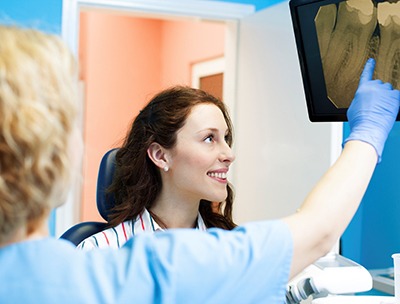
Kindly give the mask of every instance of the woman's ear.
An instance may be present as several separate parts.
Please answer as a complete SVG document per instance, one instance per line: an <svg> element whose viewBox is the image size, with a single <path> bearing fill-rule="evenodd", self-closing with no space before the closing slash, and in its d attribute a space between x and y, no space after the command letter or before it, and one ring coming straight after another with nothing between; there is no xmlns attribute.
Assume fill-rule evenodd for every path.
<svg viewBox="0 0 400 304"><path fill-rule="evenodd" d="M168 167L166 155L165 150L161 145L155 142L153 142L149 147L147 150L147 153L149 157L153 162L155 165L161 169L166 169L164 168Z"/></svg>

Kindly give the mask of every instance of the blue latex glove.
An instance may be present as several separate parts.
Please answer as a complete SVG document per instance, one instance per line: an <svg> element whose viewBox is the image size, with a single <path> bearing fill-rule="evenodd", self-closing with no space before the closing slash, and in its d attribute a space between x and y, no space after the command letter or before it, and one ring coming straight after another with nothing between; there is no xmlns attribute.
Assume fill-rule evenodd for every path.
<svg viewBox="0 0 400 304"><path fill-rule="evenodd" d="M359 140L371 144L376 150L378 157L378 163L380 162L385 142L389 133L393 126L399 110L400 90L393 90L390 83L384 83L380 80L372 80L375 66L375 60L370 58L367 62L361 75L359 85L354 98L347 112L347 116L351 131L349 136L344 143L353 140Z"/></svg>

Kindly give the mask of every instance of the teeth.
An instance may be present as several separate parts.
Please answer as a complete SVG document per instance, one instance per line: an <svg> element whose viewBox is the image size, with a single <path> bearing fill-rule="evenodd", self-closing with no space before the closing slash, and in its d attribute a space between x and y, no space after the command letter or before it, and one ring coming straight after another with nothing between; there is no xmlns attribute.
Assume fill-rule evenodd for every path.
<svg viewBox="0 0 400 304"><path fill-rule="evenodd" d="M225 173L221 173L211 172L207 174L209 175L207 176L218 178L225 179L227 178L227 174Z"/></svg>

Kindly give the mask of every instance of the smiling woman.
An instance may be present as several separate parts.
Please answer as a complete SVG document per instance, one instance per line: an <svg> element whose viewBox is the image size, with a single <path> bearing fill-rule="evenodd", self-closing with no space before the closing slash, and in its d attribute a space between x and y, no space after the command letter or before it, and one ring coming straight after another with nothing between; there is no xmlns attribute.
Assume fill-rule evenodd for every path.
<svg viewBox="0 0 400 304"><path fill-rule="evenodd" d="M83 249L90 249L98 247L108 247L119 248L133 235L172 228L196 228L202 230L212 227L232 229L236 226L232 219L233 192L227 177L230 165L235 159L231 148L232 142L232 124L225 105L217 98L201 90L183 86L176 86L163 91L156 95L136 117L126 138L116 157L117 166L114 181L108 192L114 194L116 203L109 216L110 228L92 236L77 246Z"/></svg>
<svg viewBox="0 0 400 304"><path fill-rule="evenodd" d="M177 138L176 143L171 149L166 149L159 144L153 143L150 147L149 152L149 156L156 166L161 167L168 166L171 170L167 173L162 172L163 195L176 202L184 201L186 206L192 206L197 211L199 203L202 199L212 202L219 202L224 201L227 196L227 181L226 176L230 165L234 159L233 153L229 144L229 131L223 115L221 111L216 105L208 103L194 105L184 125L177 133ZM164 203L162 198L156 200L157 204L152 208L155 213L167 213L165 217L168 218L168 202ZM175 189L179 190L177 194Z"/></svg>

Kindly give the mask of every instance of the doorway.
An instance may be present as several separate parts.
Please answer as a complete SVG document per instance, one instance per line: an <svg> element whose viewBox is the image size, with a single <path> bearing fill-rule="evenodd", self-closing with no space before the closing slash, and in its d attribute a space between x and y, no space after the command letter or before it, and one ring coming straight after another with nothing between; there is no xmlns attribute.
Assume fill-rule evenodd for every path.
<svg viewBox="0 0 400 304"><path fill-rule="evenodd" d="M191 85L192 87L201 89L208 92L222 100L224 94L223 89L225 66L225 60L224 56L223 56L199 62L194 63L191 70L191 78L192 76Z"/></svg>

